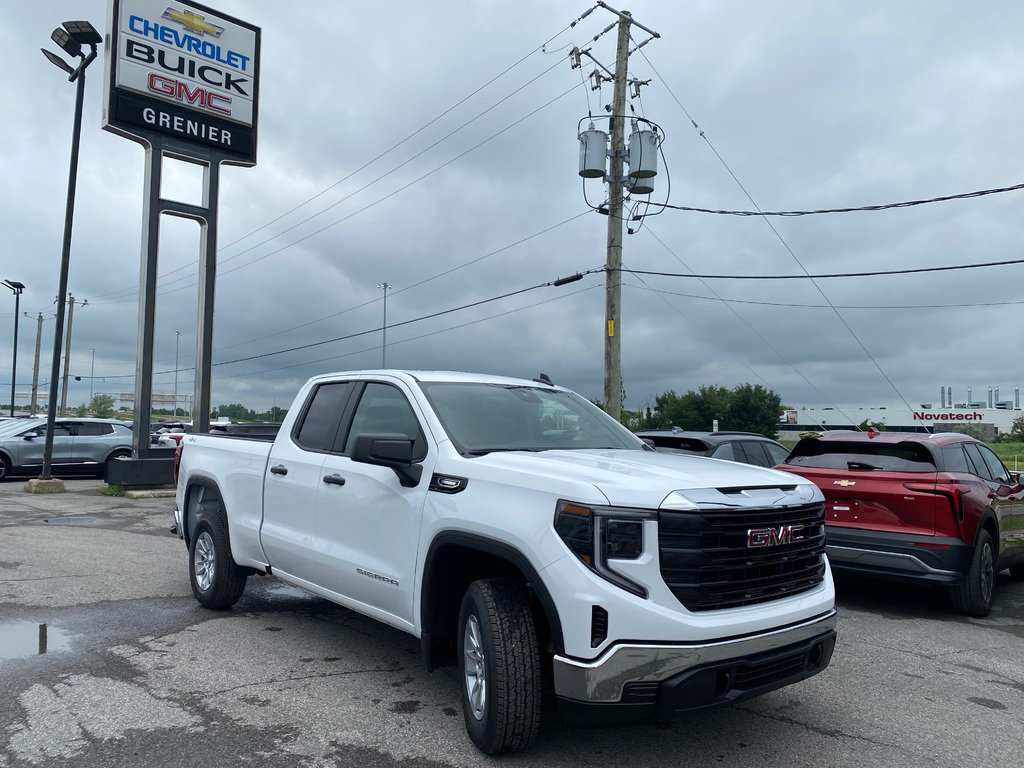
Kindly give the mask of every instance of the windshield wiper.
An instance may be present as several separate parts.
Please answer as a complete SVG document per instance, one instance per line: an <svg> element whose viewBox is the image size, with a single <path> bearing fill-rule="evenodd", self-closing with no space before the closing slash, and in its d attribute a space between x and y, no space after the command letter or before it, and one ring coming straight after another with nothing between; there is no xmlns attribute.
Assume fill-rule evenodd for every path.
<svg viewBox="0 0 1024 768"><path fill-rule="evenodd" d="M863 470L877 470L881 468L868 463L856 461L847 461L847 469L854 470L858 469Z"/></svg>

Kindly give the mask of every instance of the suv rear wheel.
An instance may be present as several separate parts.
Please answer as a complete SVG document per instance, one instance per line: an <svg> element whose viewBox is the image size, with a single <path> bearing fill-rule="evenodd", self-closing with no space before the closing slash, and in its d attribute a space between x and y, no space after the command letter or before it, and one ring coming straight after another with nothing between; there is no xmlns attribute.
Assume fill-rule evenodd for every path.
<svg viewBox="0 0 1024 768"><path fill-rule="evenodd" d="M955 609L970 616L979 617L987 616L991 612L995 579L995 563L996 555L991 536L987 530L981 529L978 534L970 566L963 582L951 590L951 597Z"/></svg>

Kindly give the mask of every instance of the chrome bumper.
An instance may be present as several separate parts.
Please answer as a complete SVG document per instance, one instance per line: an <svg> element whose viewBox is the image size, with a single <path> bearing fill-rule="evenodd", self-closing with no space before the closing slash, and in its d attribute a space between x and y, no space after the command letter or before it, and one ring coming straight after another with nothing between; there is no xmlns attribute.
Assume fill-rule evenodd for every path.
<svg viewBox="0 0 1024 768"><path fill-rule="evenodd" d="M554 681L556 694L561 698L590 703L615 703L621 701L624 685L635 682L659 682L696 667L746 658L808 640L823 634L834 633L836 626L836 613L834 609L808 621L770 632L716 643L673 645L650 645L628 644L612 646L597 660L586 662L555 655L554 660Z"/></svg>

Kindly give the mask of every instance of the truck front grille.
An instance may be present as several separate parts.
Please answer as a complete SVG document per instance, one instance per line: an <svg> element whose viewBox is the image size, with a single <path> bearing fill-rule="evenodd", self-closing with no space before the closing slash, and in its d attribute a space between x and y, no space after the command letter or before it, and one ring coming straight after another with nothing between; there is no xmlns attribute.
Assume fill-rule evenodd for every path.
<svg viewBox="0 0 1024 768"><path fill-rule="evenodd" d="M659 512L659 552L662 577L677 599L690 611L705 611L756 604L798 594L813 588L823 581L825 568L823 554L825 550L824 507L821 502L795 507L717 509L688 512L663 510ZM775 543L786 535L754 535L755 539L772 539L769 546L754 548L748 546L752 531L781 531L783 526L802 526L796 541Z"/></svg>

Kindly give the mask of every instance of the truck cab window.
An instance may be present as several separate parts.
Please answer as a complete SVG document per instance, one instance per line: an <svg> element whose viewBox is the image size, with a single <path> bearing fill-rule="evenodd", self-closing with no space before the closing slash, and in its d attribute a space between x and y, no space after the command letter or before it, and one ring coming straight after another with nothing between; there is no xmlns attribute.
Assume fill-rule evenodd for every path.
<svg viewBox="0 0 1024 768"><path fill-rule="evenodd" d="M306 449L314 451L331 451L340 422L341 414L353 386L351 382L339 382L319 385L311 396L305 412L294 434L295 442Z"/></svg>

